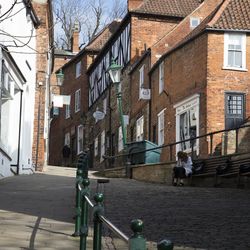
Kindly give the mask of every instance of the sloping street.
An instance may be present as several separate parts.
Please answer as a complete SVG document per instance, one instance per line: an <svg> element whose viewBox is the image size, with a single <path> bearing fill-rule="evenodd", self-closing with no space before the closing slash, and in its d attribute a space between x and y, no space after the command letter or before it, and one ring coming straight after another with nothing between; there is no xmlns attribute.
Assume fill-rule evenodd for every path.
<svg viewBox="0 0 250 250"><path fill-rule="evenodd" d="M227 249L246 250L250 249L250 217L249 213L250 201L250 189L242 189L203 188L179 187L172 187L164 185L145 183L127 179L110 179L109 183L104 184L105 205L106 217L110 220L127 235L131 236L130 223L132 219L139 218L143 220L145 224L144 234L148 240L158 242L163 239L171 239L175 245L175 249L207 249L218 250ZM48 167L45 173L12 177L0 180L0 250L29 249L49 250L56 249L79 249L79 239L70 236L74 231L74 196L75 170L70 168ZM127 249L115 240L111 242L104 242L104 249ZM97 188L96 180L91 179L91 191L93 195ZM109 230L104 229L105 236L114 236ZM91 250L91 232L87 247ZM103 190L103 185L98 188Z"/></svg>

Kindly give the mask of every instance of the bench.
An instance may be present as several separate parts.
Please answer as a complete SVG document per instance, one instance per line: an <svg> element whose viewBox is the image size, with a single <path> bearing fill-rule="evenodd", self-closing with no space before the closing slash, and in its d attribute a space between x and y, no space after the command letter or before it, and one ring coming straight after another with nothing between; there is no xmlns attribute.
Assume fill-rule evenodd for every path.
<svg viewBox="0 0 250 250"><path fill-rule="evenodd" d="M249 158L231 159L230 160L228 166L228 168L221 172L219 171L217 171L217 179L220 178L225 178L234 177L234 176L238 178L237 182L237 186L241 185L240 184L241 176L250 176L250 157ZM247 167L248 165L249 167ZM244 166L246 167L243 167Z"/></svg>
<svg viewBox="0 0 250 250"><path fill-rule="evenodd" d="M205 159L198 159L193 161L194 171L194 172L191 177L191 184L193 180L193 179L197 178L214 177L215 179L215 186L217 183L217 177L218 169L223 169L227 170L229 167L230 156L215 156ZM196 168L203 163L203 166L201 171L195 171Z"/></svg>

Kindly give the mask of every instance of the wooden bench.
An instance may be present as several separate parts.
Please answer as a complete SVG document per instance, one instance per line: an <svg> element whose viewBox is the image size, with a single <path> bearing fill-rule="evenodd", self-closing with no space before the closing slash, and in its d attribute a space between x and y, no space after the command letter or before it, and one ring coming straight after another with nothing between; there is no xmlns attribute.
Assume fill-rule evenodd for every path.
<svg viewBox="0 0 250 250"><path fill-rule="evenodd" d="M193 161L194 170L199 164L203 164L204 165L202 171L197 172L196 174L195 170L191 177L191 184L193 180L195 178L197 178L214 177L215 181L215 186L217 183L217 173L219 168L223 169L227 169L229 167L228 165L230 160L230 156L216 156L205 159L198 159Z"/></svg>
<svg viewBox="0 0 250 250"><path fill-rule="evenodd" d="M228 166L228 167L225 171L220 173L220 172L217 171L217 181L219 177L220 178L225 178L234 177L234 176L238 178L237 181L237 186L241 186L240 185L241 176L250 176L250 171L243 171L243 168L240 166L245 166L250 165L250 157L246 157L248 158L230 159Z"/></svg>

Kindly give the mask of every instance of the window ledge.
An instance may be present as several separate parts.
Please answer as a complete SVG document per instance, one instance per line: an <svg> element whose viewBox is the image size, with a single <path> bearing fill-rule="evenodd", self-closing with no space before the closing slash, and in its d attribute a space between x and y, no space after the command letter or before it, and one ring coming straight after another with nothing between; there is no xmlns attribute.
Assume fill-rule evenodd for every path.
<svg viewBox="0 0 250 250"><path fill-rule="evenodd" d="M248 72L248 69L244 68L243 68L229 67L225 66L221 68L224 70L230 70L237 71Z"/></svg>

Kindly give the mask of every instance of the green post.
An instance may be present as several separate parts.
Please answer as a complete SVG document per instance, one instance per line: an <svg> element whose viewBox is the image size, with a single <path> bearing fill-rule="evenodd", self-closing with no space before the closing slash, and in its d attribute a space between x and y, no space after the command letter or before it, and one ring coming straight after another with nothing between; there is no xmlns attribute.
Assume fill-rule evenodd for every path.
<svg viewBox="0 0 250 250"><path fill-rule="evenodd" d="M75 225L75 232L71 235L74 237L80 236L81 217L81 193L78 187L78 184L81 184L83 179L82 178L82 170L78 169L77 172L75 186L76 184L76 193L75 204L76 208Z"/></svg>
<svg viewBox="0 0 250 250"><path fill-rule="evenodd" d="M104 211L103 205L103 201L104 197L102 193L97 193L96 195L95 193L94 199L96 203L96 204L94 207L94 235L93 250L101 250L102 244L101 246L102 238L102 222L99 217L101 215L103 215Z"/></svg>
<svg viewBox="0 0 250 250"><path fill-rule="evenodd" d="M129 250L146 250L146 240L143 236L142 233L143 227L144 225L142 220L136 219L138 220L133 220L131 223L131 228L133 232L133 235L130 237L129 242Z"/></svg>
<svg viewBox="0 0 250 250"><path fill-rule="evenodd" d="M82 175L83 179L87 179L88 177L88 161L89 155L88 157L88 152L83 152L85 153L82 153L79 157L77 165L77 168L82 170L83 171Z"/></svg>
<svg viewBox="0 0 250 250"><path fill-rule="evenodd" d="M173 244L170 240L163 240L157 244L157 249L160 250L173 250L174 245Z"/></svg>
<svg viewBox="0 0 250 250"><path fill-rule="evenodd" d="M88 210L89 206L84 196L88 196L89 198L89 187L88 189L89 183L90 185L89 179L83 179L82 183L83 187L83 188L81 192L81 202L82 200L81 208L82 206L81 215L81 220L80 239L80 250L86 250L87 243L88 229Z"/></svg>

